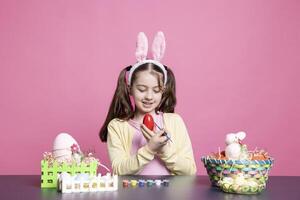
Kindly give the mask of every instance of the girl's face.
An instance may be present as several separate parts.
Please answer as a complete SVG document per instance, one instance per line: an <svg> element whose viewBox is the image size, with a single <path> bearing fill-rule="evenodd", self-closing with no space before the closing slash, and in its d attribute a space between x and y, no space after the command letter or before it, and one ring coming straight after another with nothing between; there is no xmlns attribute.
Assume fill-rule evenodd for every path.
<svg viewBox="0 0 300 200"><path fill-rule="evenodd" d="M160 103L162 96L163 91L161 86L160 85L158 81L162 79L162 75L158 73L151 73L150 71L146 70L147 71L143 71L137 72L135 81L133 83L131 89L131 95L133 96L135 103L137 113L138 112L141 114L149 113L153 113L154 115L155 109Z"/></svg>

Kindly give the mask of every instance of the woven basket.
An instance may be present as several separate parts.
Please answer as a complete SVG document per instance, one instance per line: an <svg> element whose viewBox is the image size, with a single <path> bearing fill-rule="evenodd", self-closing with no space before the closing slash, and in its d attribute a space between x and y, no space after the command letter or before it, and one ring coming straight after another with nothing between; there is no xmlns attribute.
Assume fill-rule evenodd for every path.
<svg viewBox="0 0 300 200"><path fill-rule="evenodd" d="M237 174L241 173L247 178L254 178L262 184L265 185L268 179L268 173L271 168L272 168L274 161L273 157L265 160L220 160L211 158L207 156L205 156L201 158L202 163L203 162L209 176L211 182L213 186L215 186L219 187L218 183L221 178L226 177L230 177Z"/></svg>
<svg viewBox="0 0 300 200"><path fill-rule="evenodd" d="M267 184L261 183L260 183L254 186L248 185L240 185L224 183L220 185L221 190L227 193L247 194L256 194L261 192L265 189L266 185Z"/></svg>

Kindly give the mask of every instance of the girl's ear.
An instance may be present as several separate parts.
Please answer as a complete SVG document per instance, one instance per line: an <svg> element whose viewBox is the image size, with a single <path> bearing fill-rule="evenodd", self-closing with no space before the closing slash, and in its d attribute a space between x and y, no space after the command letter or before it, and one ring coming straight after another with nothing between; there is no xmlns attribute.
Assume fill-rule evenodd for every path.
<svg viewBox="0 0 300 200"><path fill-rule="evenodd" d="M146 36L143 32L140 32L138 35L137 39L136 50L135 55L138 62L140 62L146 60L148 51L148 40Z"/></svg>
<svg viewBox="0 0 300 200"><path fill-rule="evenodd" d="M165 51L166 45L165 38L163 32L159 31L156 35L153 41L152 48L153 59L157 61L159 61L163 58Z"/></svg>

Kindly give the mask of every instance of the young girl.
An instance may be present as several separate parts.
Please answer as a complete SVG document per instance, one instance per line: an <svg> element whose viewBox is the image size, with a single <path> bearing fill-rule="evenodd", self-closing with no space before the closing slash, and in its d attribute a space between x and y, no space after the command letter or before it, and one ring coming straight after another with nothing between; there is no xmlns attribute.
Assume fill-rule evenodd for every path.
<svg viewBox="0 0 300 200"><path fill-rule="evenodd" d="M175 90L175 78L171 70L162 64L160 62L165 50L165 40L162 32L158 32L154 40L152 48L153 60L146 59L148 48L148 42L144 33L139 33L138 37L136 55L137 63L122 70L119 76L117 86L106 120L101 129L99 134L102 142L107 142L109 156L112 164L113 173L120 175L131 175L135 174L144 175L192 175L196 173L196 168L190 139L184 123L180 116L174 113L174 108L176 103ZM143 119L146 113L152 114L154 120L155 128L152 132L143 123Z"/></svg>

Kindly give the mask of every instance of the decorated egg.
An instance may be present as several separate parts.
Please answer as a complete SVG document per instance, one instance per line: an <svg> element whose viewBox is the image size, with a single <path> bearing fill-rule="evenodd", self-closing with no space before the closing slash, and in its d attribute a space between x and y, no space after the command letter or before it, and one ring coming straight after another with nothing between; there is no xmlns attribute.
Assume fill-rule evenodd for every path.
<svg viewBox="0 0 300 200"><path fill-rule="evenodd" d="M70 135L66 133L59 133L61 134L57 135L54 141L53 146L53 155L56 160L59 161L69 160L72 159L72 149L73 151L75 146L77 151L81 150L80 149L78 144L76 140Z"/></svg>
<svg viewBox="0 0 300 200"><path fill-rule="evenodd" d="M236 175L238 176L234 178L234 182L238 185L242 185L246 184L246 181L243 175L243 174L240 173Z"/></svg>
<svg viewBox="0 0 300 200"><path fill-rule="evenodd" d="M224 177L222 181L225 183L232 184L233 184L234 180L230 177Z"/></svg>
<svg viewBox="0 0 300 200"><path fill-rule="evenodd" d="M149 130L153 131L154 127L154 120L151 114L145 114L145 115L143 119L143 123Z"/></svg>

